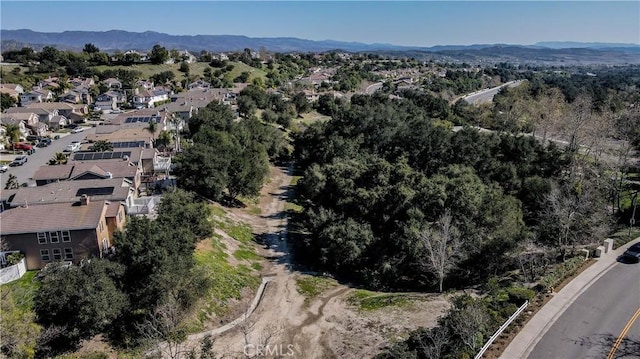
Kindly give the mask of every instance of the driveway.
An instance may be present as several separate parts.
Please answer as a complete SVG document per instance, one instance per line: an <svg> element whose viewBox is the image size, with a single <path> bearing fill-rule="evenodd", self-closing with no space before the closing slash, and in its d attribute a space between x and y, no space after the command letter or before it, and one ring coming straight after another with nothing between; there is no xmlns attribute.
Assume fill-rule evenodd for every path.
<svg viewBox="0 0 640 359"><path fill-rule="evenodd" d="M4 189L10 173L18 177L18 183L22 184L26 182L31 185L35 185L35 182L31 179L40 166L48 164L48 161L54 156L56 152L62 152L68 144L69 144L73 141L81 141L85 139L87 135L95 132L95 128L91 127L92 128L87 127L85 131L74 134L63 134L63 137L57 140L53 140L50 146L42 148L36 148L36 152L28 157L28 162L21 166L14 167L10 167L7 172L0 174L0 189ZM3 159L7 158L8 159L16 156L3 156Z"/></svg>

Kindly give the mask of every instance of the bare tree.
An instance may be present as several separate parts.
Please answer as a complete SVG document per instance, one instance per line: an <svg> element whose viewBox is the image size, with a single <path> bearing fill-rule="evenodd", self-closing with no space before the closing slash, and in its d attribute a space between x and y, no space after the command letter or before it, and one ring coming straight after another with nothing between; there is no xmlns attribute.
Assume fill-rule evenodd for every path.
<svg viewBox="0 0 640 359"><path fill-rule="evenodd" d="M425 336L428 341L421 341L421 348L425 357L430 358L442 358L445 350L446 346L449 342L450 335L448 327L444 326L439 326L430 329L427 331Z"/></svg>
<svg viewBox="0 0 640 359"><path fill-rule="evenodd" d="M282 333L283 329L281 326L271 324L261 328L256 334L255 331L256 323L255 319L248 319L245 314L245 318L239 326L240 330L243 335L245 348L243 352L245 358L250 358L265 357L269 355L272 350L279 350L280 347L269 348L269 346L272 341ZM257 335L255 340L252 340L252 336ZM253 350L246 350L250 348Z"/></svg>
<svg viewBox="0 0 640 359"><path fill-rule="evenodd" d="M541 131L542 143L546 145L546 143L549 132L555 131L558 127L563 114L566 110L566 103L564 99L564 96L558 88L551 88L544 93L540 98L533 115L535 128L534 131L534 136L536 131Z"/></svg>
<svg viewBox="0 0 640 359"><path fill-rule="evenodd" d="M439 291L443 292L443 283L444 279L455 266L459 258L460 240L460 234L457 228L453 225L451 211L447 209L441 216L435 224L420 232L419 236L424 247L427 261L427 265L435 274L438 278L439 282Z"/></svg>
<svg viewBox="0 0 640 359"><path fill-rule="evenodd" d="M187 338L186 332L181 324L184 314L177 303L166 303L161 305L154 311L154 315L150 317L141 324L137 325L137 328L143 338L153 346L153 350L162 357L168 357L174 359L180 358L185 353L182 344Z"/></svg>
<svg viewBox="0 0 640 359"><path fill-rule="evenodd" d="M448 318L451 329L460 339L462 343L475 352L479 350L483 344L483 331L485 331L490 321L490 318L488 313L480 302L475 300L462 306L461 308L457 308L452 311Z"/></svg>
<svg viewBox="0 0 640 359"><path fill-rule="evenodd" d="M592 114L592 99L586 95L583 94L578 96L571 105L568 113L565 119L563 128L564 134L568 137L569 143L569 149L574 152L578 151L580 147L584 142L585 138L585 130L591 120Z"/></svg>

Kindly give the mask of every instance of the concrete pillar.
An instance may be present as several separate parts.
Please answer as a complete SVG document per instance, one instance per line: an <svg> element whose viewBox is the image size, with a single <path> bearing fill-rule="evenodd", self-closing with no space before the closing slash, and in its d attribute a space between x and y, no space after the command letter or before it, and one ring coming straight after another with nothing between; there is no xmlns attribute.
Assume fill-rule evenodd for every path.
<svg viewBox="0 0 640 359"><path fill-rule="evenodd" d="M599 246L598 248L597 246L595 253L595 257L601 257L605 252L605 247L603 246Z"/></svg>
<svg viewBox="0 0 640 359"><path fill-rule="evenodd" d="M589 258L589 252L591 252L587 249L583 249L581 250L584 254L585 252L585 260L588 260Z"/></svg>
<svg viewBox="0 0 640 359"><path fill-rule="evenodd" d="M604 241L605 253L608 253L614 250L613 249L614 240L610 238L608 238Z"/></svg>

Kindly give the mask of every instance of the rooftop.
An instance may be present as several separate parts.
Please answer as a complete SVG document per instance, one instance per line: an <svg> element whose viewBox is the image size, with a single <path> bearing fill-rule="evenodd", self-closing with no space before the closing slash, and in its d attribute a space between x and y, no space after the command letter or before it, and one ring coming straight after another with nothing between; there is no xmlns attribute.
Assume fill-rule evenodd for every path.
<svg viewBox="0 0 640 359"><path fill-rule="evenodd" d="M43 232L65 230L72 230L95 229L98 225L106 209L105 201L91 201L86 205L82 205L78 202L70 203L56 203L44 205L38 205L14 208L0 213L0 220L2 223L0 230L0 235Z"/></svg>

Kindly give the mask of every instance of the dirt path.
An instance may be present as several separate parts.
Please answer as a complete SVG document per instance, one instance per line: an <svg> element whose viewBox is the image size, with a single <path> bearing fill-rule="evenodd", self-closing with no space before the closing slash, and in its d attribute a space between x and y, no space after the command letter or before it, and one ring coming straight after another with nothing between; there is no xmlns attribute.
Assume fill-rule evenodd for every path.
<svg viewBox="0 0 640 359"><path fill-rule="evenodd" d="M293 354L287 356L294 358L361 358L373 356L390 341L399 340L399 336L414 328L435 325L438 317L450 306L445 298L433 298L417 301L415 305L403 308L387 308L369 313L359 313L346 302L353 289L343 285L336 286L309 303L305 302L305 297L298 292L296 282L301 274L292 269L286 232L287 218L285 210L286 200L290 194L291 168L271 167L271 180L261 191L259 203L260 215L250 214L244 209L230 209L228 214L231 219L245 222L251 226L254 233L264 240L265 246L259 253L269 260L263 271L263 276L269 276L269 283L264 292L260 303L250 317L242 323L214 338L214 352L234 357L243 357L246 342L252 345L251 350L260 345L266 345L279 350L278 354ZM197 342L193 341L188 346L197 346Z"/></svg>

